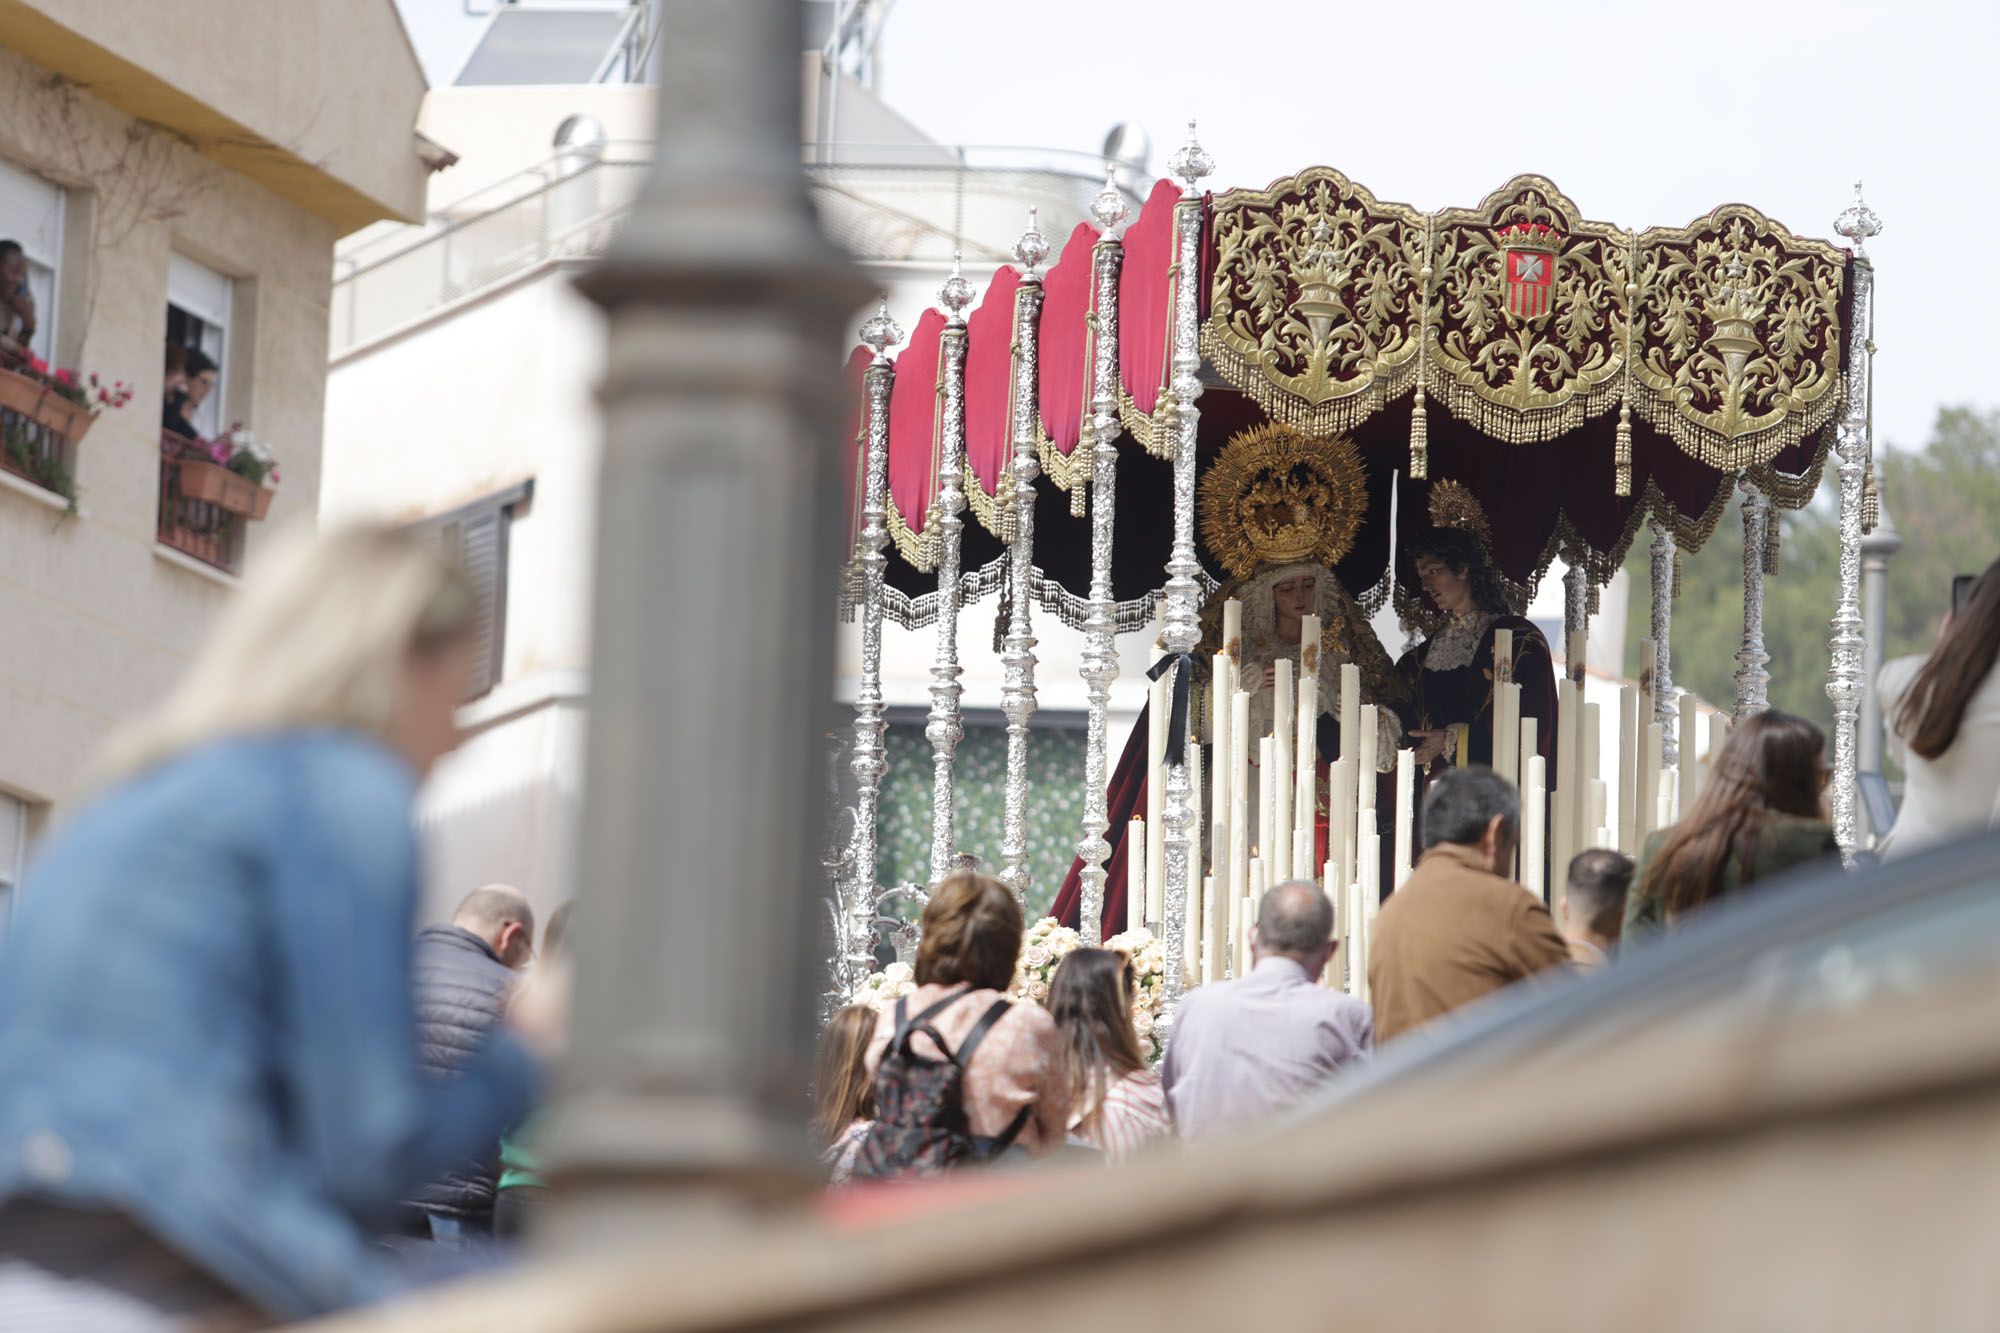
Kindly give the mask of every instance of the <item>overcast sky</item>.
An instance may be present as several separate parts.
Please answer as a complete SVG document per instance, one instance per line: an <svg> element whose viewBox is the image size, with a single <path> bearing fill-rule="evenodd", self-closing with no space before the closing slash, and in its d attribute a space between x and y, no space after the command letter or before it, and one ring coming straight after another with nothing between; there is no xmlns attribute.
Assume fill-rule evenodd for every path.
<svg viewBox="0 0 2000 1333"><path fill-rule="evenodd" d="M1213 187L1258 186L1310 164L1335 166L1382 198L1429 208L1473 204L1516 172L1549 175L1589 217L1633 228L1683 224L1721 202L1748 202L1798 233L1835 239L1830 225L1859 177L1887 229L1869 248L1878 272L1876 415L1878 437L1906 447L1922 444L1939 404L2000 402L1991 293L2000 240L2000 4L1994 0L1668 5L1617 0L1523 4L1434 0L1360 4L1315 0L899 0L885 32L879 91L936 139L1098 150L1110 125L1131 120L1151 132L1159 173L1192 114L1218 167Z"/></svg>

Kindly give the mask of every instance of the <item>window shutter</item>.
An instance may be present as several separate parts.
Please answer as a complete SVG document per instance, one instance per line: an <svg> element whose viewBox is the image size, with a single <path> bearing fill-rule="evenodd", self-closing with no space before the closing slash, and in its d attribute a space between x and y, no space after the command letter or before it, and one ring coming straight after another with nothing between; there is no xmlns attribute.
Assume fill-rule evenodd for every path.
<svg viewBox="0 0 2000 1333"><path fill-rule="evenodd" d="M468 689L468 698L478 698L493 689L502 677L505 641L506 552L506 511L497 507L467 515L447 526L447 549L456 541L456 555L473 584L477 600L475 635L481 648Z"/></svg>
<svg viewBox="0 0 2000 1333"><path fill-rule="evenodd" d="M231 319L232 279L177 253L169 253L168 298L170 304L177 306L200 319L204 323L226 329Z"/></svg>
<svg viewBox="0 0 2000 1333"><path fill-rule="evenodd" d="M26 802L0 792L0 893L10 889L18 883L25 858L28 808Z"/></svg>
<svg viewBox="0 0 2000 1333"><path fill-rule="evenodd" d="M18 241L30 259L47 268L57 268L60 252L64 195L59 187L4 163L0 163L0 238Z"/></svg>

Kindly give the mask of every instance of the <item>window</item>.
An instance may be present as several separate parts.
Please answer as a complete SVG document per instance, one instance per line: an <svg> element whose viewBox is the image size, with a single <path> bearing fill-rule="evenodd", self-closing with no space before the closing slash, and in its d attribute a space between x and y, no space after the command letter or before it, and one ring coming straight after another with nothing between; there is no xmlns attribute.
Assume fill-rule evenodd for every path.
<svg viewBox="0 0 2000 1333"><path fill-rule="evenodd" d="M516 514L531 498L534 484L530 481L410 526L415 533L435 533L449 556L460 563L474 583L477 600L475 631L480 648L466 695L466 702L482 697L500 683L504 670L509 530Z"/></svg>
<svg viewBox="0 0 2000 1333"><path fill-rule="evenodd" d="M226 341L233 300L233 280L177 253L169 255L167 341L212 360L216 368L214 386L187 414L199 437L210 440L230 424L223 416L227 399L226 367ZM191 400L202 391L190 391Z"/></svg>
<svg viewBox="0 0 2000 1333"><path fill-rule="evenodd" d="M20 243L28 263L28 287L34 299L38 322L29 345L38 357L53 361L55 345L57 280L60 268L65 196L59 186L0 162L0 238Z"/></svg>
<svg viewBox="0 0 2000 1333"><path fill-rule="evenodd" d="M19 881L25 859L28 811L27 803L0 792L0 933L4 933L11 914L15 889Z"/></svg>

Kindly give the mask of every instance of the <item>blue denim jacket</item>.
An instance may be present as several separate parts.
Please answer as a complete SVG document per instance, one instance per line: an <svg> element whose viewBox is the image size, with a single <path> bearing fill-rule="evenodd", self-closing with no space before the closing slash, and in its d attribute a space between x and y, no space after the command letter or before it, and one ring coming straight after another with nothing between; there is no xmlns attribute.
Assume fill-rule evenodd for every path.
<svg viewBox="0 0 2000 1333"><path fill-rule="evenodd" d="M217 742L172 759L101 794L53 837L26 878L0 959L0 1201L18 1194L123 1210L191 1260L277 1314L296 1317L378 1297L391 1285L368 1233L410 1189L496 1140L529 1109L539 1076L535 1062L507 1036L496 1036L458 1079L439 1085L419 1076L412 1021L410 954L418 870L412 770L382 744L351 732L307 731Z"/></svg>

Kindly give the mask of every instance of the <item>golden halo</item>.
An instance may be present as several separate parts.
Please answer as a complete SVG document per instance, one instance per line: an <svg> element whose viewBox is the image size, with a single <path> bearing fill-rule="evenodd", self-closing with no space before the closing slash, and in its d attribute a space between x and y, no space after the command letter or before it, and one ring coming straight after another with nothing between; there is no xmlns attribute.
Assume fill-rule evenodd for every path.
<svg viewBox="0 0 2000 1333"><path fill-rule="evenodd" d="M1432 526L1439 528L1455 528L1472 534L1484 548L1490 551L1491 529L1483 507L1473 493L1458 481L1446 479L1431 484L1428 505Z"/></svg>
<svg viewBox="0 0 2000 1333"><path fill-rule="evenodd" d="M1351 550L1367 506L1365 465L1355 444L1345 435L1309 437L1290 424L1268 423L1234 435L1200 481L1199 502L1203 541L1231 578L1248 578L1260 567L1310 560L1331 567Z"/></svg>

